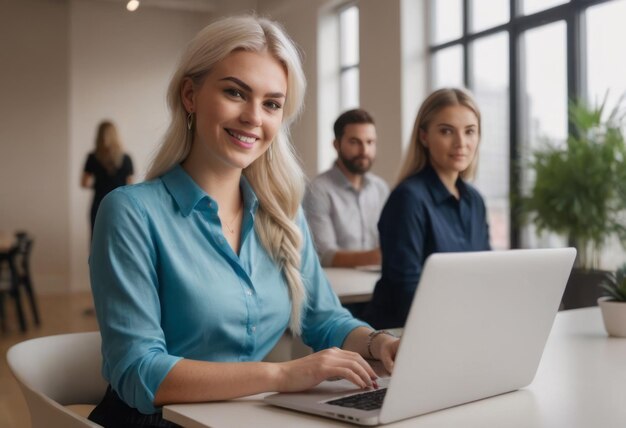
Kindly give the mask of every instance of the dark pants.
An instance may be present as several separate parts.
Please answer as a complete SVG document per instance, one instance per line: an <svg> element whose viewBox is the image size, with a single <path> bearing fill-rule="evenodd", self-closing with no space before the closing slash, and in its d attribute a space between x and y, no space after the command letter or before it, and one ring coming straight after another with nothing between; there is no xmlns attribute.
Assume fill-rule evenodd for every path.
<svg viewBox="0 0 626 428"><path fill-rule="evenodd" d="M102 400L89 416L89 420L99 424L106 428L131 428L138 427L161 428L175 428L180 426L171 422L164 420L161 413L158 413L146 415L131 407L121 400L117 393L109 386Z"/></svg>

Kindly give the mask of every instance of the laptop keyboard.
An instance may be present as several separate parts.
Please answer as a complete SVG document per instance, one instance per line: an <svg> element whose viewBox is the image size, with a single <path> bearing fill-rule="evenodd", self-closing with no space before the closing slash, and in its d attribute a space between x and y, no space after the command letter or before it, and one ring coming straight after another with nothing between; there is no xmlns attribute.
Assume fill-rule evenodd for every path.
<svg viewBox="0 0 626 428"><path fill-rule="evenodd" d="M325 403L328 404L335 405L343 407L354 408L362 410L375 410L381 408L387 389L386 387L379 389L349 396L329 401Z"/></svg>

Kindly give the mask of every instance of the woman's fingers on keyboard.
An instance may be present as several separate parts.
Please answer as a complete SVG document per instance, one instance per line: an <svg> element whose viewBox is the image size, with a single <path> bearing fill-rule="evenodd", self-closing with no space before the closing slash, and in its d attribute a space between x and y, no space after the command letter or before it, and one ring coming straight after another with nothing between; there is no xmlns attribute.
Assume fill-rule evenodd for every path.
<svg viewBox="0 0 626 428"><path fill-rule="evenodd" d="M298 391L308 389L327 379L345 379L361 388L372 387L376 378L376 374L366 361L357 353L342 350L338 348L330 348L299 359L277 364L281 369L282 379L279 383L281 391Z"/></svg>

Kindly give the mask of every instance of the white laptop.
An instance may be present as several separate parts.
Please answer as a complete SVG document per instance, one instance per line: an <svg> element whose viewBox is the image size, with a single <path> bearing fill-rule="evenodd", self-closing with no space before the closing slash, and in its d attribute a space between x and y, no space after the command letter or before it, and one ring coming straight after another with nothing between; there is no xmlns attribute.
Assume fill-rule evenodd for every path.
<svg viewBox="0 0 626 428"><path fill-rule="evenodd" d="M344 380L324 382L310 391L299 393L282 393L269 395L264 399L270 404L364 425L384 424L516 390L530 384L534 377L576 255L575 248L433 254L427 260L405 326L395 364L393 376L379 381L381 389L365 391ZM360 403L363 397L354 397L363 393L371 395L369 404Z"/></svg>

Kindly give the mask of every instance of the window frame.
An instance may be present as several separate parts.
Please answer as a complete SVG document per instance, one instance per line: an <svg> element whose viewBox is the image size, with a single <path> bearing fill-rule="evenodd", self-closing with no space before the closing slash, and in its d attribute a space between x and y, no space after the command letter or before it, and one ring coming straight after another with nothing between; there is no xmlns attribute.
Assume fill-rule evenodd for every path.
<svg viewBox="0 0 626 428"><path fill-rule="evenodd" d="M509 154L510 158L509 179L509 188L511 192L519 191L521 184L521 177L518 170L513 166L518 164L521 141L520 119L521 115L521 70L522 65L520 40L525 31L558 21L564 21L566 25L566 33L567 95L570 100L586 97L586 52L585 13L588 8L615 0L573 0L541 11L526 15L521 14L522 0L509 0L509 21L502 24L475 32L470 31L471 25L471 0L462 0L462 34L459 38L438 44L429 44L429 55L431 59L437 51L458 45L462 46L463 68L462 72L464 85L470 89L471 57L470 44L478 39L502 32L508 32L509 48ZM509 210L510 221L509 240L511 248L519 248L521 244L521 232L519 220L515 210ZM433 85L431 60L431 78L429 84L432 90ZM569 130L572 131L572 127L569 123Z"/></svg>

